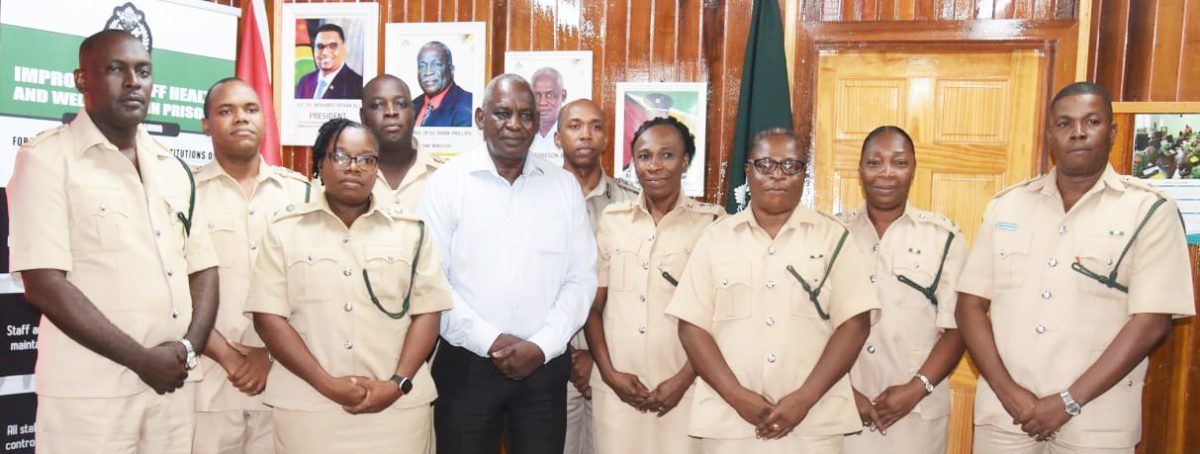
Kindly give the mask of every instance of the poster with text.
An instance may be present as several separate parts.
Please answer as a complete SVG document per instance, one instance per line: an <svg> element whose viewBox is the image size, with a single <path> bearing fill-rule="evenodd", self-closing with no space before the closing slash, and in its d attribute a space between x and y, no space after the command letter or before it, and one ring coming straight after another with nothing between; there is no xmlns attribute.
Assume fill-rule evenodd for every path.
<svg viewBox="0 0 1200 454"><path fill-rule="evenodd" d="M557 116L562 106L576 99L592 99L592 81L593 57L591 51L547 51L543 52L505 52L505 72L520 75L529 82L534 91L540 127L529 150L535 155L548 160L558 165L562 165L563 159L561 149L555 145L554 134L557 128Z"/></svg>
<svg viewBox="0 0 1200 454"><path fill-rule="evenodd" d="M283 4L281 41L283 62L277 84L280 91L281 103L281 142L286 145L311 146L315 140L320 126L330 119L347 118L358 121L362 90L366 82L377 76L378 38L378 3L349 3L297 4Z"/></svg>
<svg viewBox="0 0 1200 454"><path fill-rule="evenodd" d="M684 195L695 197L704 197L704 175L706 156L706 135L707 83L702 82L690 83L643 83L621 82L616 84L615 129L614 140L614 177L623 179L633 184L638 185L636 173L631 158L631 141L639 126L654 118L671 116L687 126L695 138L696 152L683 176Z"/></svg>
<svg viewBox="0 0 1200 454"><path fill-rule="evenodd" d="M384 64L386 73L400 78L409 86L416 114L414 134L423 149L436 155L447 156L469 151L480 145L482 136L474 124L474 111L481 105L484 88L488 78L486 63L486 24L482 22L461 22L457 23L388 23L385 29L387 51Z"/></svg>
<svg viewBox="0 0 1200 454"><path fill-rule="evenodd" d="M1200 133L1200 114L1138 114L1134 116L1134 131L1132 149L1132 174L1165 191L1175 199L1182 215L1189 244L1200 244Z"/></svg>

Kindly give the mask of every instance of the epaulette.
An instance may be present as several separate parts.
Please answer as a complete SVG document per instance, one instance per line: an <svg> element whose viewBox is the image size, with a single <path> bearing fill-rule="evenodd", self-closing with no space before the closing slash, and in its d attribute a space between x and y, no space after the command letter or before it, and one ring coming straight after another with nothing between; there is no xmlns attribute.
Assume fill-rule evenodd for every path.
<svg viewBox="0 0 1200 454"><path fill-rule="evenodd" d="M860 208L846 212L842 212L835 215L835 218L844 223L850 222L850 221L855 219L863 213L864 209Z"/></svg>
<svg viewBox="0 0 1200 454"><path fill-rule="evenodd" d="M1145 181L1140 179L1126 175L1121 177L1120 176L1121 181L1129 187L1138 189L1152 193L1160 197L1165 197L1169 195L1164 190Z"/></svg>
<svg viewBox="0 0 1200 454"><path fill-rule="evenodd" d="M602 213L606 213L613 212L613 213L630 211L635 207L636 200L627 200L619 202L612 203L606 206L602 212Z"/></svg>
<svg viewBox="0 0 1200 454"><path fill-rule="evenodd" d="M993 198L998 198L1008 193L1015 189L1025 187L1034 182L1039 181L1047 175L1039 175L1003 189L996 194Z"/></svg>
<svg viewBox="0 0 1200 454"><path fill-rule="evenodd" d="M305 183L309 183L309 179L302 174L292 169L285 167L271 165L273 166L269 166L272 172L273 172L277 175L293 179L298 180Z"/></svg>
<svg viewBox="0 0 1200 454"><path fill-rule="evenodd" d="M960 230L952 219L937 213L920 210L914 210L917 214L917 218L919 222L923 222L933 224L957 235Z"/></svg>
<svg viewBox="0 0 1200 454"><path fill-rule="evenodd" d="M719 217L726 213L723 207L708 203L702 202L697 202L690 207L694 212L711 215L714 221ZM687 196L681 194L682 198Z"/></svg>
<svg viewBox="0 0 1200 454"><path fill-rule="evenodd" d="M272 214L269 221L273 223L286 219L301 216L321 209L317 203L311 203L293 204L295 203L287 205L278 211Z"/></svg>
<svg viewBox="0 0 1200 454"><path fill-rule="evenodd" d="M640 188L627 181L617 178L611 179L615 185L620 188L633 194L640 194Z"/></svg>
<svg viewBox="0 0 1200 454"><path fill-rule="evenodd" d="M813 211L828 219L836 224L840 226L844 226L844 223L838 218L833 215L827 213L823 211L814 209Z"/></svg>
<svg viewBox="0 0 1200 454"><path fill-rule="evenodd" d="M415 214L390 212L390 210L380 210L380 212L384 213L390 218L397 221L402 221L416 223L422 223L423 221L420 216Z"/></svg>
<svg viewBox="0 0 1200 454"><path fill-rule="evenodd" d="M28 147L31 148L35 147L47 139L56 135L64 129L67 125L65 124L39 132L35 137L22 144L20 148L24 148Z"/></svg>

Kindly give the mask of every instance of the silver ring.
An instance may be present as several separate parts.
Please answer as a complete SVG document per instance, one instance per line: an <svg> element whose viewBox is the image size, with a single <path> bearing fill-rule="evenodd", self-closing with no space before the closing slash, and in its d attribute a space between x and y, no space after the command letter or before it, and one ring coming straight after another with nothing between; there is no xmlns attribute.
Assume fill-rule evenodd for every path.
<svg viewBox="0 0 1200 454"><path fill-rule="evenodd" d="M779 424L772 424L772 429L776 430L780 430L780 428Z"/></svg>

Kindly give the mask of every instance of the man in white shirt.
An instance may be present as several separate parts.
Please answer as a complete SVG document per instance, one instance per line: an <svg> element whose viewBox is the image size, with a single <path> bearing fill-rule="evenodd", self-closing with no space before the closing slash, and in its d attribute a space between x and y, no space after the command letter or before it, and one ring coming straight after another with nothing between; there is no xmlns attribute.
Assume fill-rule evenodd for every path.
<svg viewBox="0 0 1200 454"><path fill-rule="evenodd" d="M518 75L504 74L492 80L487 86L482 107L474 111L475 124L482 130L486 145L446 163L427 183L419 208L433 237L456 302L453 309L444 313L441 322L441 342L432 369L439 396L434 408L439 453L499 453L502 434L508 452L562 454L565 434L566 386L571 366L566 344L582 325L596 290L596 247L582 195L573 176L554 164L528 153L539 124L532 87Z"/></svg>
<svg viewBox="0 0 1200 454"><path fill-rule="evenodd" d="M555 142L555 134L557 121L560 109L567 95L561 73L552 67L543 67L534 72L530 81L535 94L536 108L539 119L539 127L535 135L530 149L534 156L548 160L560 167L563 163L563 153L560 147Z"/></svg>

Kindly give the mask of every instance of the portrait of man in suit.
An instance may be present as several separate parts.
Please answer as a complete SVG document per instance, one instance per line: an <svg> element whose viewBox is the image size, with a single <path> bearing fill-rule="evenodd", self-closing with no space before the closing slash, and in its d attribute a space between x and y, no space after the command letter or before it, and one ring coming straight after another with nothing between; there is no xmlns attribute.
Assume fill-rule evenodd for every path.
<svg viewBox="0 0 1200 454"><path fill-rule="evenodd" d="M295 89L295 99L361 99L363 84L363 77L346 64L348 49L343 29L336 24L326 23L318 28L316 35L312 42L313 58L317 69L302 77Z"/></svg>
<svg viewBox="0 0 1200 454"><path fill-rule="evenodd" d="M444 44L438 41L429 41L419 50L417 58L418 81L423 93L413 101L417 114L416 123L417 127L472 127L473 95L455 83L453 59L450 49Z"/></svg>

